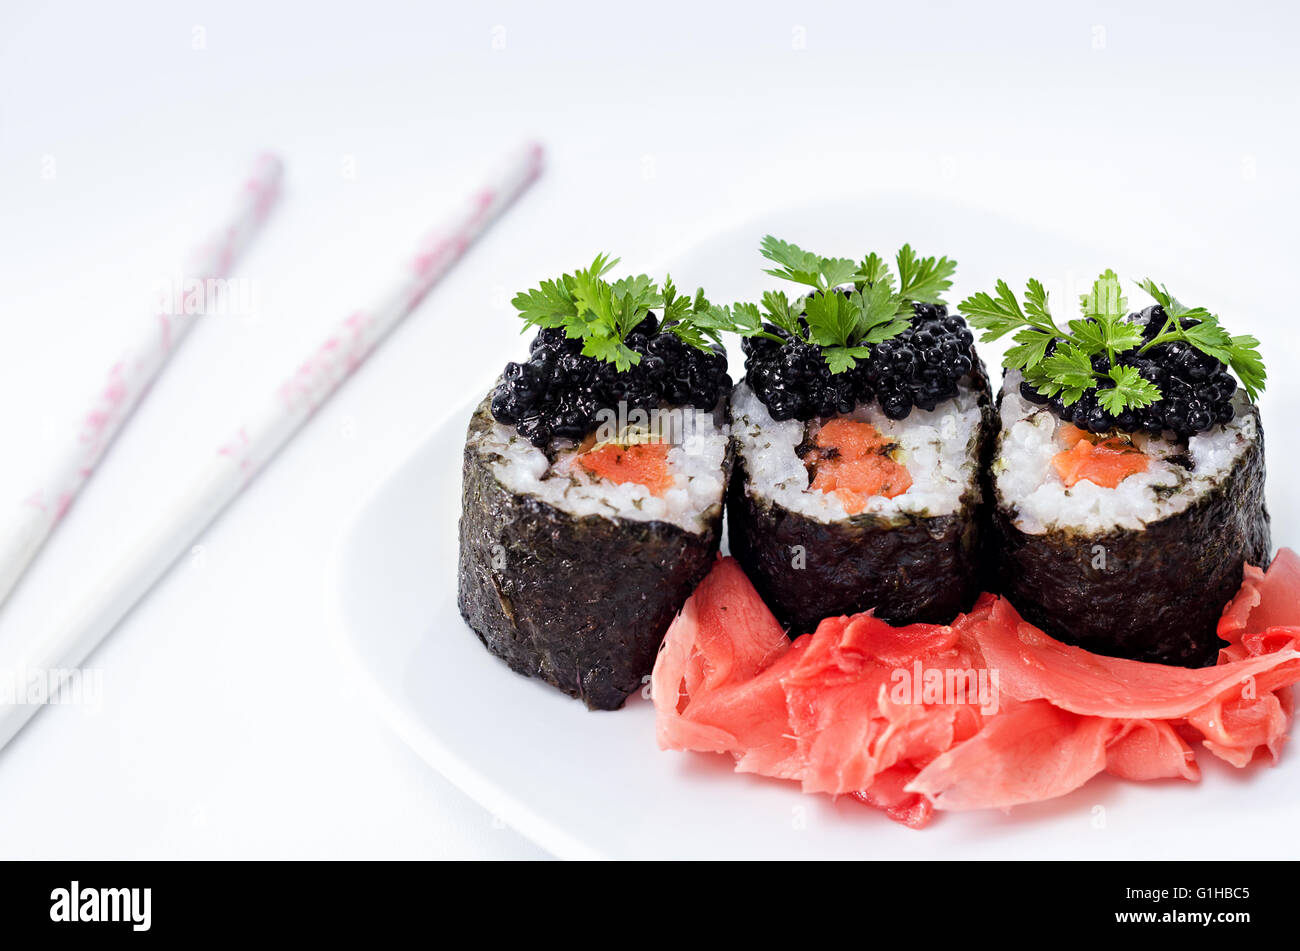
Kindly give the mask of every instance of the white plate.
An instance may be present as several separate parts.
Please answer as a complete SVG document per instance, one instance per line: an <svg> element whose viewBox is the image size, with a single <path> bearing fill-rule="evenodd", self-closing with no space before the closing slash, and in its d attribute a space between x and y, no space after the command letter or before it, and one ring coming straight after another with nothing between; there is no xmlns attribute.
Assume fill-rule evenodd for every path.
<svg viewBox="0 0 1300 951"><path fill-rule="evenodd" d="M483 648L457 612L455 590L461 449L474 398L436 429L361 509L340 553L339 580L346 636L376 703L398 734L434 767L509 825L559 856L573 857L1000 858L1294 857L1300 847L1300 821L1294 803L1300 760L1293 750L1279 767L1234 771L1208 754L1199 755L1205 778L1197 785L1174 781L1138 785L1100 777L1067 797L1010 811L943 814L925 831L910 831L851 799L803 796L793 784L733 773L728 756L658 752L651 703L638 695L617 713L593 713L547 686L515 674ZM706 283L716 300L751 294L761 287L756 239L769 231L827 253L851 253L866 246L889 249L908 239L924 254L944 250L966 260L952 298L988 284L1000 273L1020 284L1028 273L1049 276L1066 261L1082 275L1125 263L977 211L893 199L779 213L726 231L669 261L679 286ZM1274 544L1292 540L1294 521L1275 512ZM522 346L512 337L502 362Z"/></svg>

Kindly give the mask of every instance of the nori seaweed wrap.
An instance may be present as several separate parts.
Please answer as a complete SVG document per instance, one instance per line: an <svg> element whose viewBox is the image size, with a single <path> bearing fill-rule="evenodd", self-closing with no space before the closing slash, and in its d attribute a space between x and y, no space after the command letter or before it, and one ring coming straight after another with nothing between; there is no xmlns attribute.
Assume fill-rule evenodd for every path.
<svg viewBox="0 0 1300 951"><path fill-rule="evenodd" d="M492 419L486 398L472 417L464 453L458 601L462 614L487 648L517 672L546 681L594 709L615 710L644 682L669 623L711 566L720 544L726 464L714 468L717 500L680 521L694 523L694 528L666 519L634 519L599 513L577 514L543 497L505 484L502 467L512 465L498 442L506 428ZM726 440L721 427L716 438Z"/></svg>
<svg viewBox="0 0 1300 951"><path fill-rule="evenodd" d="M728 495L728 535L730 548L771 609L793 636L814 629L821 619L871 609L893 625L915 622L946 623L971 605L981 589L980 531L983 503L982 468L992 441L994 415L984 367L977 362L955 396L929 411L914 409L903 421L889 420L875 407L863 407L837 418L870 421L893 446L890 455L905 466L912 481L907 491L893 498L874 497L863 511L852 513L829 493L818 492L808 451L829 420L775 422L745 383L734 390L732 436L735 467Z"/></svg>

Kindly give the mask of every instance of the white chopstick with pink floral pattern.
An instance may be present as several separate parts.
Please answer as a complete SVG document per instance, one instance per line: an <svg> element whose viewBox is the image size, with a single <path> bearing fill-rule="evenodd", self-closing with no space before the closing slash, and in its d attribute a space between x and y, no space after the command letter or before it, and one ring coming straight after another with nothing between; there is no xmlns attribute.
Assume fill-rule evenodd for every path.
<svg viewBox="0 0 1300 951"><path fill-rule="evenodd" d="M236 430L182 495L166 508L144 537L114 562L111 570L72 611L67 620L39 640L18 663L17 670L55 672L62 676L76 668L268 461L401 320L405 318L481 234L540 174L543 159L541 146L531 145L472 198L468 208L420 248L377 308L352 313L278 388L260 415ZM0 703L0 748L40 709L38 704Z"/></svg>
<svg viewBox="0 0 1300 951"><path fill-rule="evenodd" d="M259 416L237 430L218 450L244 478L250 477L366 358L378 343L421 302L427 293L493 221L539 176L544 158L540 144L531 144L504 166L504 170L473 195L465 209L448 228L429 235L407 263L397 283L375 307L352 312L335 329L279 386L272 400Z"/></svg>
<svg viewBox="0 0 1300 951"><path fill-rule="evenodd" d="M68 509L131 414L202 313L207 302L207 282L227 278L236 259L258 233L279 192L283 165L275 156L263 155L258 158L242 187L229 222L194 251L184 273L184 282L171 296L172 306L157 313L146 325L139 339L114 362L92 406L83 414L78 431L35 490L23 499L0 538L0 602L4 601Z"/></svg>

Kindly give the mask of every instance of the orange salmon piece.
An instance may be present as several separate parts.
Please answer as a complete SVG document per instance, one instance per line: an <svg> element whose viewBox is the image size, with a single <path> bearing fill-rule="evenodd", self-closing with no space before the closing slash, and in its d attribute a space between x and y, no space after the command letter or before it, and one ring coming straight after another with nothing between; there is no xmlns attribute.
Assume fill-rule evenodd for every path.
<svg viewBox="0 0 1300 951"><path fill-rule="evenodd" d="M667 457L670 447L667 443L640 443L628 446L608 444L584 453L576 461L585 469L592 474L619 484L631 482L643 485L656 497L674 485L674 480L668 470Z"/></svg>
<svg viewBox="0 0 1300 951"><path fill-rule="evenodd" d="M810 490L835 493L851 516L862 512L872 497L879 496L891 498L906 492L914 482L905 467L883 453L889 443L872 424L841 418L829 420L818 432L813 440L817 448L813 457L816 467Z"/></svg>
<svg viewBox="0 0 1300 951"><path fill-rule="evenodd" d="M819 429L814 438L815 445L823 449L837 449L842 456L860 457L869 453L879 453L888 443L871 423L860 422L845 418L836 418L829 421Z"/></svg>
<svg viewBox="0 0 1300 951"><path fill-rule="evenodd" d="M1061 430L1069 448L1053 457L1053 465L1065 485L1071 488L1083 479L1105 488L1115 488L1124 479L1131 475L1147 471L1150 461L1142 451L1125 440L1115 436L1095 443L1092 436L1072 426L1066 426Z"/></svg>
<svg viewBox="0 0 1300 951"><path fill-rule="evenodd" d="M1093 441L1091 435L1085 430L1068 423L1061 427L1059 434L1063 440L1066 448L1073 448L1079 441L1084 440Z"/></svg>

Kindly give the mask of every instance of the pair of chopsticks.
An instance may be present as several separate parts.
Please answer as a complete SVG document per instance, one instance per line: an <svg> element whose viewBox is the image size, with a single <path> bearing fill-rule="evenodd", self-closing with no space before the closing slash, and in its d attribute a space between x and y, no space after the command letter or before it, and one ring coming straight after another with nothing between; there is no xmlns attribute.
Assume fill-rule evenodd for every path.
<svg viewBox="0 0 1300 951"><path fill-rule="evenodd" d="M120 430L198 318L201 309L191 295L202 295L209 281L227 277L235 261L258 234L279 194L283 168L280 159L266 154L258 158L241 189L228 223L193 252L184 272L187 277L198 279L171 310L159 313L140 338L114 362L94 402L83 415L80 428L35 489L21 502L12 527L0 539L0 603L7 598L91 475Z"/></svg>
<svg viewBox="0 0 1300 951"><path fill-rule="evenodd" d="M67 617L29 648L15 669L42 672L48 677L65 677L76 669L188 547L402 319L408 315L496 218L536 180L542 168L542 148L534 143L515 156L472 197L467 207L426 239L376 306L352 313L287 377L258 415L237 428L188 487ZM80 434L37 491L24 502L16 532L0 540L0 602L6 597L54 529L174 349L196 320L182 308L159 316L156 329L115 363L102 397L87 414ZM263 157L247 181L229 225L198 253L191 274L205 278L223 276L260 228L279 191L282 169L278 159ZM15 699L0 705L0 749L42 706Z"/></svg>

